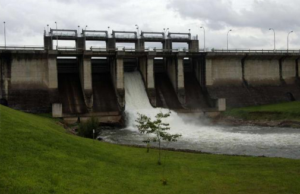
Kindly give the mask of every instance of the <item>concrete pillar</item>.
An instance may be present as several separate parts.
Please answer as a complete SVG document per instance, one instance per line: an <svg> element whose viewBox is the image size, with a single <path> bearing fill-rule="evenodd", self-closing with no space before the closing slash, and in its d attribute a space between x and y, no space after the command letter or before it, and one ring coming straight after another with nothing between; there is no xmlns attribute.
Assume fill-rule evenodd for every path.
<svg viewBox="0 0 300 194"><path fill-rule="evenodd" d="M145 41L143 39L139 39L139 50L145 50Z"/></svg>
<svg viewBox="0 0 300 194"><path fill-rule="evenodd" d="M84 51L85 49L86 44L85 43L85 37L77 37L76 44L76 49L80 51Z"/></svg>
<svg viewBox="0 0 300 194"><path fill-rule="evenodd" d="M168 39L166 39L165 42L165 49L172 49L172 41Z"/></svg>
<svg viewBox="0 0 300 194"><path fill-rule="evenodd" d="M115 87L116 87L118 101L120 106L123 107L125 106L125 98L124 81L124 63L123 58L119 57L117 57L116 62L116 79L115 83L116 83Z"/></svg>
<svg viewBox="0 0 300 194"><path fill-rule="evenodd" d="M153 105L151 106L156 106L156 92L155 87L154 70L154 56L148 56L147 61L147 91L150 102Z"/></svg>
<svg viewBox="0 0 300 194"><path fill-rule="evenodd" d="M145 57L141 57L143 58L139 58L139 68L143 79L146 84L147 80L147 58Z"/></svg>
<svg viewBox="0 0 300 194"><path fill-rule="evenodd" d="M179 56L175 58L173 57L172 59L171 57L167 59L167 72L171 82L177 94L179 101L183 104L185 104L185 99L184 80L184 73L183 60L183 56Z"/></svg>
<svg viewBox="0 0 300 194"><path fill-rule="evenodd" d="M171 57L167 58L167 73L169 77L174 89L175 89L176 92L177 90L177 85L176 81L177 79L176 74L177 76L176 69L176 61L174 57Z"/></svg>
<svg viewBox="0 0 300 194"><path fill-rule="evenodd" d="M191 40L189 43L189 51L192 52L199 52L199 40Z"/></svg>
<svg viewBox="0 0 300 194"><path fill-rule="evenodd" d="M52 106L52 117L55 118L61 118L63 116L62 109L62 104L58 103L53 103Z"/></svg>
<svg viewBox="0 0 300 194"><path fill-rule="evenodd" d="M185 104L185 97L184 80L184 72L183 59L185 58L181 57L178 57L177 62L177 88L178 86L177 91L177 93L179 100L182 104Z"/></svg>
<svg viewBox="0 0 300 194"><path fill-rule="evenodd" d="M108 38L107 43L106 41L107 49L108 50L115 50L116 48L116 42L115 38Z"/></svg>
<svg viewBox="0 0 300 194"><path fill-rule="evenodd" d="M80 69L80 76L82 88L86 106L87 106L89 110L91 110L93 105L93 100L92 81L92 75L91 58L89 57L83 57L81 61L79 71Z"/></svg>
<svg viewBox="0 0 300 194"><path fill-rule="evenodd" d="M295 57L290 57L288 58L284 58L286 59L282 60L281 66L282 74L282 78L286 84L291 84L295 83L296 79L296 74L297 76L296 69L296 62L297 58Z"/></svg>
<svg viewBox="0 0 300 194"><path fill-rule="evenodd" d="M9 100L9 90L11 86L11 73L13 56L9 53L5 54L4 53L0 54L0 72L1 76L0 81L0 86L1 94L0 99L4 99Z"/></svg>
<svg viewBox="0 0 300 194"><path fill-rule="evenodd" d="M206 79L206 86L212 86L213 84L213 78L212 71L213 73L212 68L212 59L206 59L205 65L206 65L205 69Z"/></svg>
<svg viewBox="0 0 300 194"><path fill-rule="evenodd" d="M57 89L58 87L58 80L57 63L57 59L56 55L49 55L48 58L48 70L47 74L48 80L48 88L51 89Z"/></svg>
<svg viewBox="0 0 300 194"><path fill-rule="evenodd" d="M218 111L226 111L226 99L223 98L219 98L217 101L217 105Z"/></svg>
<svg viewBox="0 0 300 194"><path fill-rule="evenodd" d="M52 37L50 36L44 36L44 46L45 50L53 50L53 44Z"/></svg>

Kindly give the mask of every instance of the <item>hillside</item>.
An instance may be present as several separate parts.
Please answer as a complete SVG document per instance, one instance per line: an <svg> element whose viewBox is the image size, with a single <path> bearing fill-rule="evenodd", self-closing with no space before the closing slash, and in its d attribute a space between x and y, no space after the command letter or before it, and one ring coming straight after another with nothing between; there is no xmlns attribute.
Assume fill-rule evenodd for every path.
<svg viewBox="0 0 300 194"><path fill-rule="evenodd" d="M89 194L96 193L122 194L127 193L149 193L153 194L166 193L179 193L183 194L204 193L226 193L230 194L237 193L300 193L300 161L296 160L276 158L264 158L200 154L164 151L165 158L165 177L168 181L168 185L164 187L160 181L163 177L162 172L164 166L157 165L157 151L152 149L148 155L145 149L114 145L82 138L67 133L64 128L57 124L57 120L29 114L10 109L6 107L0 106L0 193L6 194L15 193L25 194L32 193L44 194L49 193L71 193L78 194L85 193Z"/></svg>

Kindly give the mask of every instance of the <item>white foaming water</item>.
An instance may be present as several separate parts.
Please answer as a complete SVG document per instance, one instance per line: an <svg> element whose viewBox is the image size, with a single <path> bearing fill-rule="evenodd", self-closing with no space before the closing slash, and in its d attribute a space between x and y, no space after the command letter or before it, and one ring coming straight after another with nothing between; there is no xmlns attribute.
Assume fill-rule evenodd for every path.
<svg viewBox="0 0 300 194"><path fill-rule="evenodd" d="M256 148L263 149L273 147L280 147L280 149L287 149L290 147L300 147L300 133L281 133L283 132L275 133L250 133L246 131L233 131L229 128L225 128L220 126L202 126L198 120L192 121L186 121L175 112L171 110L171 116L164 120L169 123L171 128L170 133L178 133L183 135L179 140L204 146L202 151L208 151L217 147L224 149L233 149L244 145L246 150L248 146L256 146ZM161 111L166 113L170 110L159 108L153 108L150 103L140 74L139 72L134 72L130 73L125 73L125 93L126 103L127 127L125 129L138 132L135 121L138 116L137 113L144 114L154 119L155 115ZM264 154L268 156L268 153Z"/></svg>

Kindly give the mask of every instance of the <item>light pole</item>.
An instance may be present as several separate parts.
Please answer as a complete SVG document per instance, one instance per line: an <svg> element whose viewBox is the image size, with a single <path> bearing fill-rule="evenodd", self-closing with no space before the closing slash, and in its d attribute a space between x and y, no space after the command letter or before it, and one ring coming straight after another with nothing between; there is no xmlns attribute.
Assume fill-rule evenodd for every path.
<svg viewBox="0 0 300 194"><path fill-rule="evenodd" d="M85 27L85 31L88 26L87 24Z"/></svg>
<svg viewBox="0 0 300 194"><path fill-rule="evenodd" d="M270 31L271 29L274 33L274 52L276 49L276 34L274 29L273 28L269 28Z"/></svg>
<svg viewBox="0 0 300 194"><path fill-rule="evenodd" d="M108 39L110 36L110 26L108 26Z"/></svg>
<svg viewBox="0 0 300 194"><path fill-rule="evenodd" d="M78 25L78 36L80 32L80 25Z"/></svg>
<svg viewBox="0 0 300 194"><path fill-rule="evenodd" d="M287 52L289 49L289 36L292 32L293 34L293 31L291 31L288 33L287 40Z"/></svg>
<svg viewBox="0 0 300 194"><path fill-rule="evenodd" d="M134 26L138 27L136 28L137 30L137 38L139 38L139 26L137 24Z"/></svg>
<svg viewBox="0 0 300 194"><path fill-rule="evenodd" d="M228 39L229 35L229 33L233 30L231 29L230 29L227 34L227 49L228 51L228 47L229 43L228 45L229 40L228 42L229 37Z"/></svg>
<svg viewBox="0 0 300 194"><path fill-rule="evenodd" d="M204 33L204 53L206 49L205 44L205 29L202 25L200 28L202 28Z"/></svg>
<svg viewBox="0 0 300 194"><path fill-rule="evenodd" d="M56 46L58 51L58 33L57 35L57 45ZM56 27L56 31L57 29L57 22L55 20Z"/></svg>
<svg viewBox="0 0 300 194"><path fill-rule="evenodd" d="M47 24L47 33L49 30L49 24Z"/></svg>
<svg viewBox="0 0 300 194"><path fill-rule="evenodd" d="M6 46L6 24L5 26L6 22L4 20L3 24L4 22L4 36L5 48Z"/></svg>

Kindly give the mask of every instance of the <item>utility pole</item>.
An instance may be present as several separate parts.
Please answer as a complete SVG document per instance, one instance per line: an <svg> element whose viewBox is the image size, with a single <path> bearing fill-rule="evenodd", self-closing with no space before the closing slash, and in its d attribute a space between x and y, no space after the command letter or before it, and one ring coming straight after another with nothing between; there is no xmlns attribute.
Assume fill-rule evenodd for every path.
<svg viewBox="0 0 300 194"><path fill-rule="evenodd" d="M227 52L229 47L228 44L229 46L229 40L228 42L229 37L228 39L229 33L233 30L230 29L227 34Z"/></svg>
<svg viewBox="0 0 300 194"><path fill-rule="evenodd" d="M293 31L291 31L288 33L287 40L287 52L289 49L289 36L292 32L293 34Z"/></svg>
<svg viewBox="0 0 300 194"><path fill-rule="evenodd" d="M274 29L272 28L268 29L271 30L274 32L274 52L276 49L276 34Z"/></svg>
<svg viewBox="0 0 300 194"><path fill-rule="evenodd" d="M205 29L202 25L200 28L202 28L204 33L204 53L206 49L205 43L206 39L205 41Z"/></svg>
<svg viewBox="0 0 300 194"><path fill-rule="evenodd" d="M4 36L5 48L6 46L6 22L4 20L3 24L4 22Z"/></svg>
<svg viewBox="0 0 300 194"><path fill-rule="evenodd" d="M58 51L58 33L57 35L57 45L56 46ZM55 20L56 27L56 31L57 29L57 22Z"/></svg>

